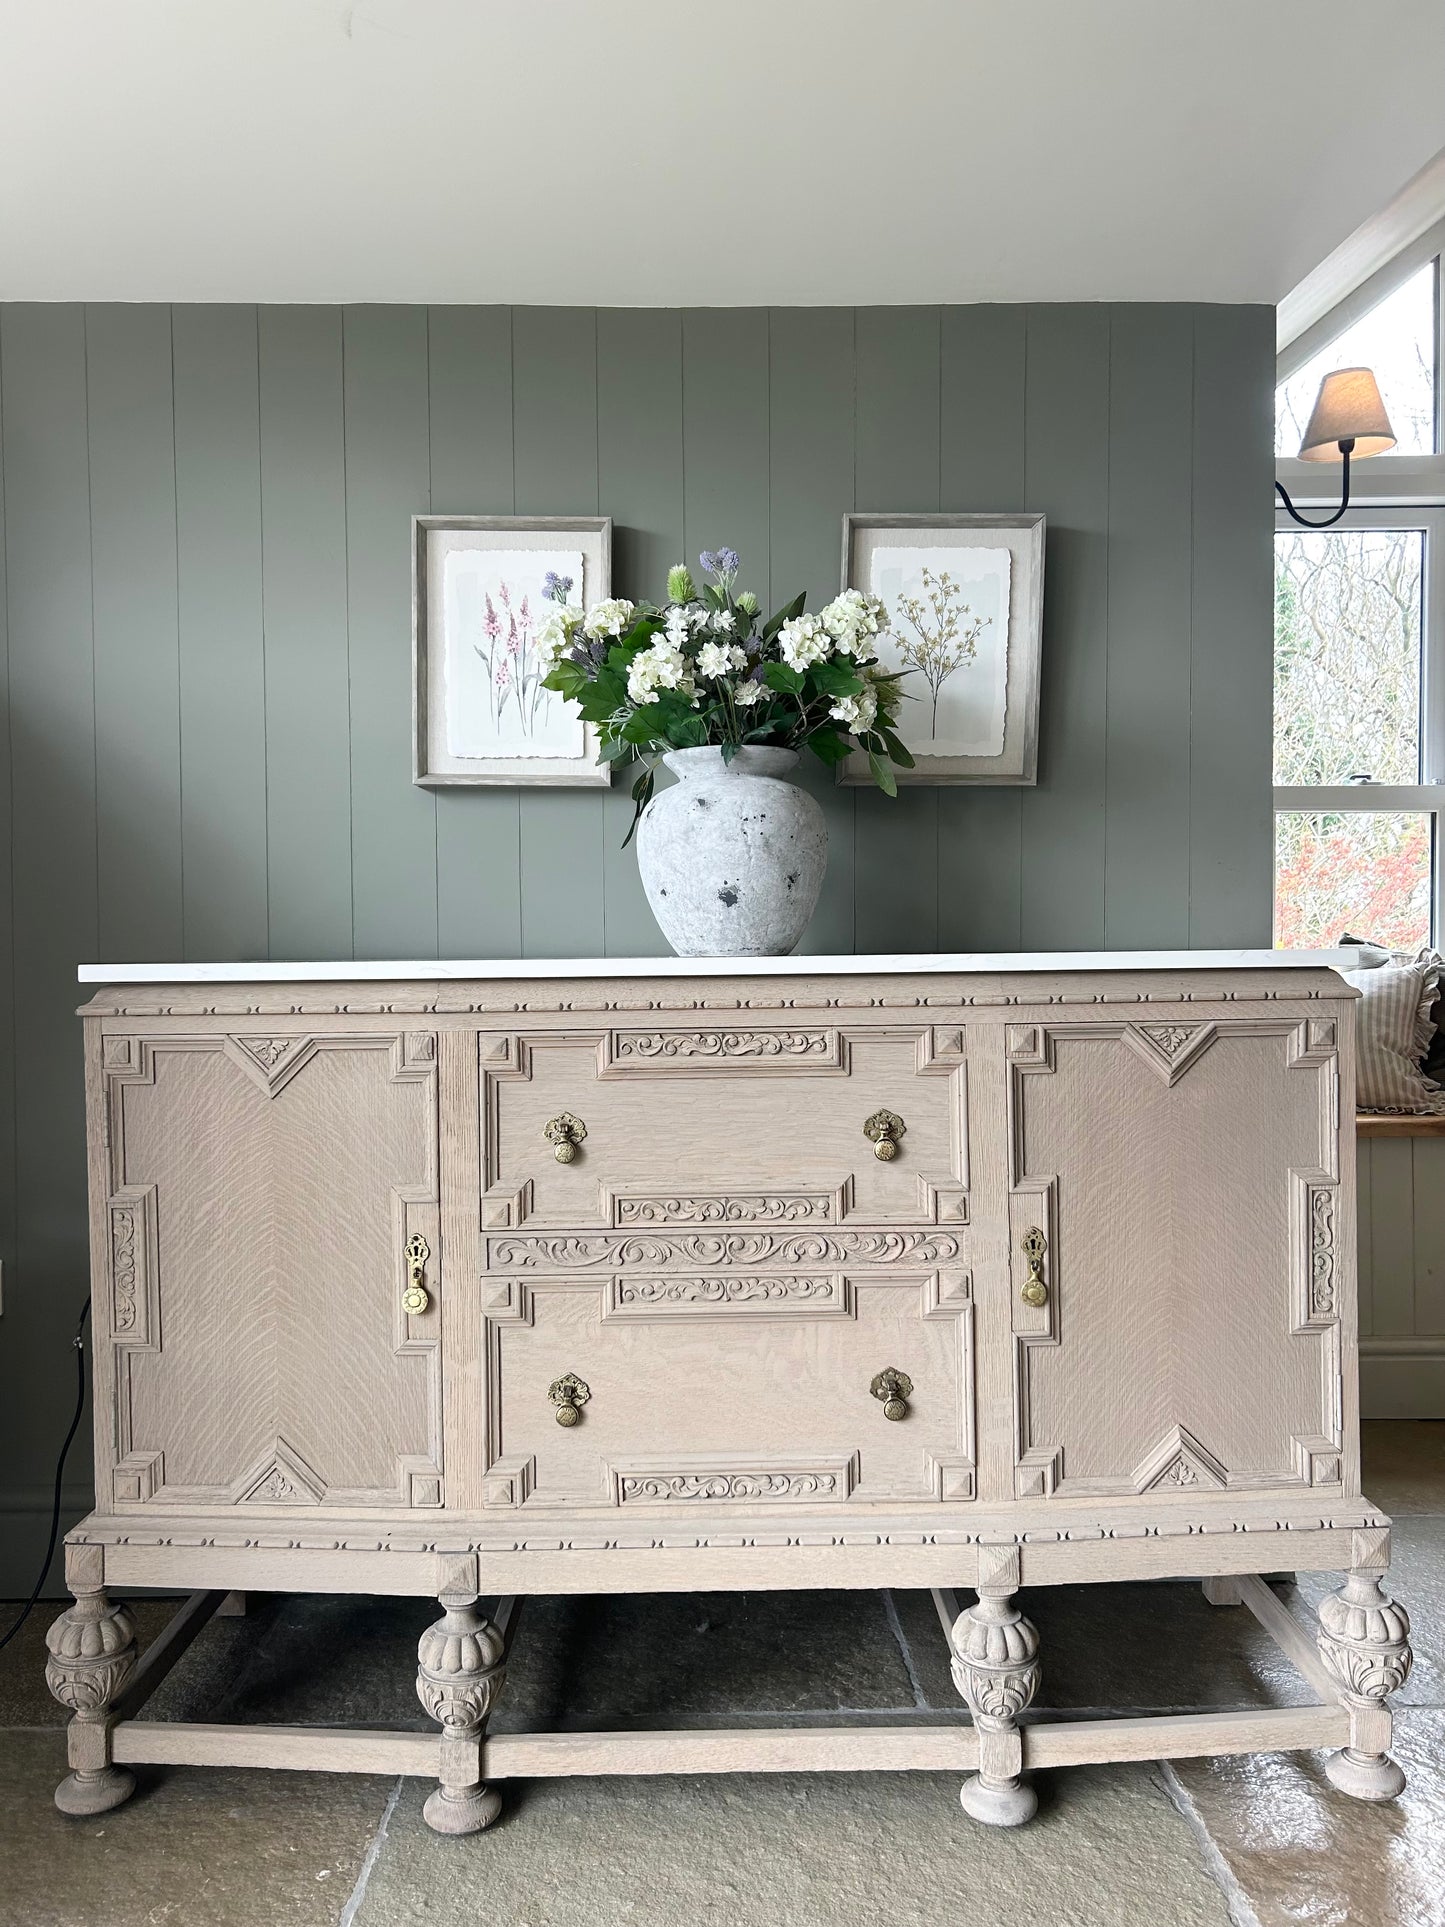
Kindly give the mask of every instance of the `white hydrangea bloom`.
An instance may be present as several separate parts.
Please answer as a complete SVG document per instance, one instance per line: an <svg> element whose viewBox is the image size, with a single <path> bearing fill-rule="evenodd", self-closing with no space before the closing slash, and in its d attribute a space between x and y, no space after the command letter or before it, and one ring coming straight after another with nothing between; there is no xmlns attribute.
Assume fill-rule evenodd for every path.
<svg viewBox="0 0 1445 1927"><path fill-rule="evenodd" d="M713 614L711 618L711 627L716 634L729 635L733 633L736 627L736 619L731 609L723 609Z"/></svg>
<svg viewBox="0 0 1445 1927"><path fill-rule="evenodd" d="M636 704L643 705L652 701L660 689L678 689L690 697L694 694L694 685L680 650L666 638L658 638L632 661L628 674L628 696Z"/></svg>
<svg viewBox="0 0 1445 1927"><path fill-rule="evenodd" d="M800 671L815 663L825 660L833 653L833 640L816 616L804 614L783 624L777 637L779 650L784 662L794 669Z"/></svg>
<svg viewBox="0 0 1445 1927"><path fill-rule="evenodd" d="M730 648L721 643L709 641L702 644L696 659L697 670L704 678L715 679L724 676L732 665Z"/></svg>
<svg viewBox="0 0 1445 1927"><path fill-rule="evenodd" d="M749 680L735 685L732 692L734 703L740 707L749 707L764 699L767 693L766 687L762 683Z"/></svg>
<svg viewBox="0 0 1445 1927"><path fill-rule="evenodd" d="M675 605L666 610L666 637L669 645L679 650L689 639L690 629L686 607Z"/></svg>
<svg viewBox="0 0 1445 1927"><path fill-rule="evenodd" d="M820 611L819 619L841 652L861 662L877 660L877 648L872 639L886 627L886 608L879 598L850 587Z"/></svg>
<svg viewBox="0 0 1445 1927"><path fill-rule="evenodd" d="M594 640L607 636L617 637L630 627L635 605L626 599L605 599L594 605L587 615L584 625L585 633Z"/></svg>
<svg viewBox="0 0 1445 1927"><path fill-rule="evenodd" d="M843 722L847 728L855 733L871 729L877 715L877 697L874 689L870 685L856 696L840 698L833 703L830 712L831 719Z"/></svg>
<svg viewBox="0 0 1445 1927"><path fill-rule="evenodd" d="M558 661L571 645L576 630L583 621L583 610L576 605L560 606L554 604L536 638L536 649L543 663L549 668Z"/></svg>

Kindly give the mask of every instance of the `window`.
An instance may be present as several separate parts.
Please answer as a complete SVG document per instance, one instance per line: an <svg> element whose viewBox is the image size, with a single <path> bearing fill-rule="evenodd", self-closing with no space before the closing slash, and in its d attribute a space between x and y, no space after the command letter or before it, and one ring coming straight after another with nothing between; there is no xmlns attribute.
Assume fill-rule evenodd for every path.
<svg viewBox="0 0 1445 1927"><path fill-rule="evenodd" d="M1441 819L1445 762L1445 508L1394 510L1372 507L1353 511L1332 530L1307 533L1282 514L1276 532L1274 755L1276 822L1275 943L1284 949L1330 946L1346 933L1401 949L1420 948L1445 929L1441 898Z"/></svg>
<svg viewBox="0 0 1445 1927"><path fill-rule="evenodd" d="M1362 364L1373 368L1401 455L1436 453L1439 325L1437 315L1439 260L1426 263L1376 306L1343 331L1276 389L1276 456L1296 456L1323 376L1337 368Z"/></svg>

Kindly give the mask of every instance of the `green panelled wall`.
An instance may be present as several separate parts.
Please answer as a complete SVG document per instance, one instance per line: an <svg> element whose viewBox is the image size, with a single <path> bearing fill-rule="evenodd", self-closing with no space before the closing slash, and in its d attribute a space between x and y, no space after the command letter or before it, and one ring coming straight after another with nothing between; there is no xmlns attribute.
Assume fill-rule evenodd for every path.
<svg viewBox="0 0 1445 1927"><path fill-rule="evenodd" d="M49 1468L66 1419L73 1368L67 1341L87 1285L76 964L80 960L642 954L662 948L622 838L631 807L624 791L420 791L410 783L408 518L416 511L610 513L619 593L658 595L667 563L725 541L743 553L743 579L772 600L836 590L845 510L1043 510L1049 518L1040 779L1036 789L912 789L895 802L810 778L829 815L830 871L806 947L823 952L1268 944L1273 313L1261 307L1110 305L721 311L15 305L0 310L0 423L9 777L0 784L0 893L14 924L0 951L0 1258L0 1591L19 1584L42 1546ZM69 1483L86 1500L83 1448Z"/></svg>

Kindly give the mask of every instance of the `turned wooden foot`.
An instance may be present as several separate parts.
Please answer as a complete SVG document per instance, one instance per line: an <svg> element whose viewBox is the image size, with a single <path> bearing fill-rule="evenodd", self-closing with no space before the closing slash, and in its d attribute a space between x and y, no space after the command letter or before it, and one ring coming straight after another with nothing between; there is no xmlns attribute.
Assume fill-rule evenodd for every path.
<svg viewBox="0 0 1445 1927"><path fill-rule="evenodd" d="M976 1604L959 1615L951 1634L953 1680L971 1709L980 1744L980 1771L963 1784L959 1797L964 1810L984 1824L1009 1827L1021 1825L1035 1814L1038 1800L1032 1788L1021 1779L1022 1743L1017 1720L1036 1695L1040 1678L1038 1630L1014 1607L1012 1591L983 1591Z"/></svg>
<svg viewBox="0 0 1445 1927"><path fill-rule="evenodd" d="M480 1831L497 1819L501 1804L499 1793L481 1782L480 1764L485 1724L503 1679L504 1640L476 1606L475 1600L442 1595L443 1617L424 1632L418 1646L417 1693L428 1714L442 1724L440 1783L424 1804L424 1818L436 1832L457 1835Z"/></svg>
<svg viewBox="0 0 1445 1927"><path fill-rule="evenodd" d="M122 1804L135 1789L134 1775L112 1763L110 1756L111 1707L132 1673L137 1658L134 1623L126 1606L111 1603L102 1589L75 1593L75 1601L54 1623L45 1637L49 1656L45 1674L51 1694L73 1714L66 1733L71 1772L55 1791L55 1804L63 1813L80 1816L96 1815Z"/></svg>
<svg viewBox="0 0 1445 1927"><path fill-rule="evenodd" d="M1351 1742L1328 1759L1325 1770L1333 1785L1352 1797L1370 1802L1394 1799L1407 1784L1403 1771L1389 1755L1391 1716L1385 1700L1406 1683L1413 1664L1407 1612L1383 1592L1378 1574L1365 1570L1352 1570L1340 1592L1327 1596L1320 1606L1317 1646L1323 1662L1342 1688L1342 1698L1351 1715Z"/></svg>

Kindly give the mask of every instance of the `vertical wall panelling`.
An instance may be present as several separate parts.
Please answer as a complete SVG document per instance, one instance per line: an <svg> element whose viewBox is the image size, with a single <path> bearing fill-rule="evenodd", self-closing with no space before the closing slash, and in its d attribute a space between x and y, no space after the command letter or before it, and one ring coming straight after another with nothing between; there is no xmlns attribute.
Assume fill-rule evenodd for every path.
<svg viewBox="0 0 1445 1927"><path fill-rule="evenodd" d="M761 309L737 310L701 309L683 313L684 541L687 562L697 572L699 551L727 544L742 556L741 582L764 596L770 577L768 312Z"/></svg>
<svg viewBox="0 0 1445 1927"><path fill-rule="evenodd" d="M590 309L515 309L513 374L516 495L516 513L599 514L597 418L597 314ZM602 953L605 940L604 891L604 806L601 792L593 788L536 789L521 792L522 952L528 956Z"/></svg>
<svg viewBox="0 0 1445 1927"><path fill-rule="evenodd" d="M803 590L815 609L841 588L841 521L854 504L854 317L851 310L782 308L769 315L769 496L771 504L770 581L755 585L770 611ZM850 951L855 948L854 910L856 889L855 845L856 790L838 785L832 773L807 751L800 760L800 779L824 808L829 838L828 864L818 908L799 948L815 955Z"/></svg>
<svg viewBox="0 0 1445 1927"><path fill-rule="evenodd" d="M1409 1333L1413 1329L1415 1257L1412 1140L1408 1138L1378 1138L1372 1142L1371 1169L1371 1206L1372 1334L1378 1337Z"/></svg>
<svg viewBox="0 0 1445 1927"><path fill-rule="evenodd" d="M15 1071L16 1015L14 989L17 937L13 922L13 858L14 824L12 755L11 741L14 711L11 699L6 554L5 373L5 315L0 308L0 701L4 705L0 725L0 903L5 921L0 930L0 1262L13 1291L18 1277L16 1261L16 1152ZM14 1399L12 1376L19 1368L12 1347L9 1365L0 1346L0 1406ZM28 1534L25 1540L26 1557L30 1556Z"/></svg>
<svg viewBox="0 0 1445 1927"><path fill-rule="evenodd" d="M1182 948L1189 942L1191 521L1193 398L1193 327L1188 309L1142 304L1112 309L1109 377L1108 680L1104 938L1110 948Z"/></svg>
<svg viewBox="0 0 1445 1927"><path fill-rule="evenodd" d="M257 313L254 307L179 306L173 310L184 940L188 959L263 958L269 950L266 860L265 672L263 655Z"/></svg>
<svg viewBox="0 0 1445 1927"><path fill-rule="evenodd" d="M514 511L512 400L512 316L509 308L444 306L428 309L431 502L436 513L511 515ZM460 786L436 790L439 939L442 955L488 957L521 954L520 794L516 789Z"/></svg>
<svg viewBox="0 0 1445 1927"><path fill-rule="evenodd" d="M334 308L282 307L259 310L260 442L266 721L267 884L271 955L284 959L347 957L353 954L350 711L347 624L347 546L341 313Z"/></svg>
<svg viewBox="0 0 1445 1927"><path fill-rule="evenodd" d="M1373 1242L1373 1191L1372 1180L1374 1140L1367 1137L1357 1139L1357 1252L1359 1328L1362 1335L1374 1333L1372 1246Z"/></svg>
<svg viewBox="0 0 1445 1927"><path fill-rule="evenodd" d="M1107 704L1110 309L1096 305L1047 305L1027 310L1026 458L1030 504L1048 517L1045 584L1038 785L1021 793L1022 896L1021 931L1023 947L1103 947Z"/></svg>
<svg viewBox="0 0 1445 1927"><path fill-rule="evenodd" d="M67 1343L87 1290L83 1097L74 965L97 954L95 739L84 314L78 306L10 306L0 316L12 800L12 933L17 1020L3 1050L13 1060L15 1114L25 1125L16 1135L14 1265L7 1274L0 1366L0 1462L5 1466L5 1503L17 1531L0 1522L0 1547L24 1544L11 1580L29 1582L42 1547L51 1465L75 1370ZM89 1452L82 1447L72 1476L83 1485Z"/></svg>
<svg viewBox="0 0 1445 1927"><path fill-rule="evenodd" d="M667 568L684 556L683 501L682 330L681 312L600 310L597 316L597 412L600 503L613 518L613 576L616 592L633 600L662 600ZM640 770L633 764L624 767L603 799L605 952L614 956L664 954L668 948L647 904L638 873L634 848L621 849L633 814L631 788Z"/></svg>
<svg viewBox="0 0 1445 1927"><path fill-rule="evenodd" d="M941 320L940 444L940 508L960 512L1008 512L1038 506L1027 501L1025 467L1026 310L1020 306L978 305L943 309ZM1009 951L1021 948L1021 789L1015 785L941 788L938 793L938 943L943 950Z"/></svg>
<svg viewBox="0 0 1445 1927"><path fill-rule="evenodd" d="M429 508L427 317L425 308L361 306L344 312L344 379L354 941L357 957L434 957L438 947L436 809L433 794L412 783L410 657L410 517Z"/></svg>
<svg viewBox="0 0 1445 1927"><path fill-rule="evenodd" d="M170 309L153 305L93 305L86 310L87 385L95 671L99 950L105 955L141 960L174 958L182 952L181 738L180 734L175 457Z"/></svg>
<svg viewBox="0 0 1445 1927"><path fill-rule="evenodd" d="M861 511L937 510L940 503L940 312L936 307L859 309L856 318L856 504ZM858 875L856 938L859 950L931 951L938 947L937 899L939 792L933 785L904 788L891 800L870 788L857 790L855 846ZM902 704L900 734L908 741L912 698Z"/></svg>
<svg viewBox="0 0 1445 1927"><path fill-rule="evenodd" d="M1191 648L1191 825L1189 942L1196 947L1269 945L1272 925L1272 806L1267 774L1271 758L1272 648L1261 646L1260 625L1272 618L1260 605L1260 583L1269 579L1273 521L1258 505L1274 503L1272 437L1274 367L1266 352L1273 340L1270 309L1199 305L1195 308L1193 540Z"/></svg>
<svg viewBox="0 0 1445 1927"><path fill-rule="evenodd" d="M1409 1140L1412 1157L1412 1190L1414 1213L1414 1292L1411 1329L1420 1334L1445 1335L1445 1139L1421 1137Z"/></svg>

